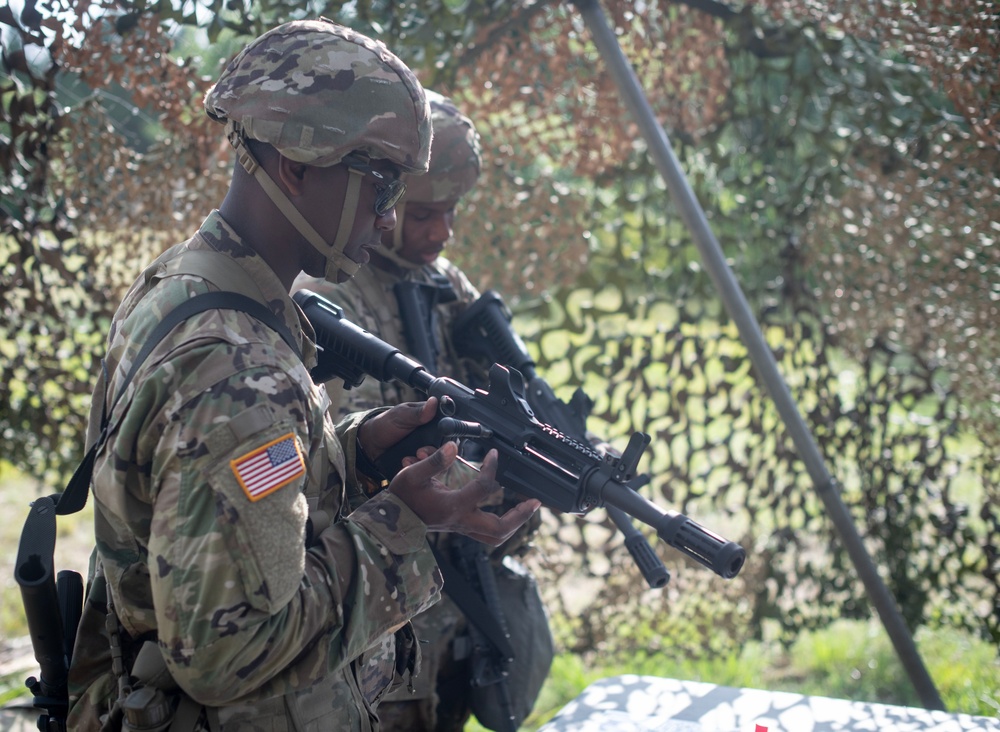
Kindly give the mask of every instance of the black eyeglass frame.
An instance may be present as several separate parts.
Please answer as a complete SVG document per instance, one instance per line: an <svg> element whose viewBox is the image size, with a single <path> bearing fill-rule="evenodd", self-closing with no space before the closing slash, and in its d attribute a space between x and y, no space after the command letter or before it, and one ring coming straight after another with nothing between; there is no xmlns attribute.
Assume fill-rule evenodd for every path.
<svg viewBox="0 0 1000 732"><path fill-rule="evenodd" d="M406 186L402 180L388 178L381 172L375 169L367 163L365 158L353 155L343 157L342 162L348 169L372 176L381 182L375 183L376 197L373 208L376 216L381 217L386 215L393 209L405 192Z"/></svg>

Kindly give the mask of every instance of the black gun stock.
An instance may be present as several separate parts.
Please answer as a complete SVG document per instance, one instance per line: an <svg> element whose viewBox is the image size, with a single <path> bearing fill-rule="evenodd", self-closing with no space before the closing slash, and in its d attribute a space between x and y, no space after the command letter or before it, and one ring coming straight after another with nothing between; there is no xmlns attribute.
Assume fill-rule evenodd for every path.
<svg viewBox="0 0 1000 732"><path fill-rule="evenodd" d="M708 530L682 514L663 510L627 486L650 437L635 432L621 456L601 456L592 448L537 420L525 399L521 373L496 364L491 368L489 390L474 390L452 379L434 377L416 361L342 317L342 310L317 294L302 289L293 296L312 324L322 353L319 368L341 378L348 387L360 384L366 373L382 381L396 379L439 401L437 419L419 429L377 461L386 476L392 476L400 469L402 457L414 454L419 446L437 445L462 433L498 451L497 481L523 496L538 499L551 509L581 515L600 505L610 505L654 528L662 540L725 578L735 577L745 562L744 548Z"/></svg>
<svg viewBox="0 0 1000 732"><path fill-rule="evenodd" d="M83 584L79 573L69 570L60 571L55 577L53 562L56 534L56 502L51 496L34 500L24 526L15 565L14 577L20 588L34 654L40 668L39 677L29 677L24 683L33 695L33 705L41 711L37 727L47 732L63 732L68 708L67 678L72 646L82 610Z"/></svg>

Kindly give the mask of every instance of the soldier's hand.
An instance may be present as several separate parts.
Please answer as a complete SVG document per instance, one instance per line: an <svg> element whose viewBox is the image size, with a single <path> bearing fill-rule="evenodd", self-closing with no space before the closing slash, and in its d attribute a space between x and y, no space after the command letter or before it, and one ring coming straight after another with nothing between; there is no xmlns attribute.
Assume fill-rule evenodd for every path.
<svg viewBox="0 0 1000 732"><path fill-rule="evenodd" d="M410 402L399 404L364 421L358 429L358 440L365 452L372 460L376 460L388 449L410 434L414 429L429 422L434 418L437 408L437 397L432 397L423 402Z"/></svg>
<svg viewBox="0 0 1000 732"><path fill-rule="evenodd" d="M483 499L502 489L495 479L497 460L497 450L491 450L484 460L477 476L459 489L449 489L436 477L453 464L457 456L458 448L454 442L447 442L438 449L425 448L420 450L417 457L403 459L404 467L391 482L388 489L406 503L428 527L430 531L456 532L495 547L505 541L534 514L541 504L537 499L525 500L501 515L482 510Z"/></svg>

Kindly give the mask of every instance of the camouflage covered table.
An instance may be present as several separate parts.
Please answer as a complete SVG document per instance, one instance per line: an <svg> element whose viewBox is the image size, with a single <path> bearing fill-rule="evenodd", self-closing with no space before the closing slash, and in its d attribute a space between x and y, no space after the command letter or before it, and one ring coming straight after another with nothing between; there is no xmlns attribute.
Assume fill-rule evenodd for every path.
<svg viewBox="0 0 1000 732"><path fill-rule="evenodd" d="M1000 720L991 718L906 707L746 688L734 688L705 683L647 676L624 675L600 680L590 685L538 732L711 732L896 732L957 732L968 730L1000 732Z"/></svg>

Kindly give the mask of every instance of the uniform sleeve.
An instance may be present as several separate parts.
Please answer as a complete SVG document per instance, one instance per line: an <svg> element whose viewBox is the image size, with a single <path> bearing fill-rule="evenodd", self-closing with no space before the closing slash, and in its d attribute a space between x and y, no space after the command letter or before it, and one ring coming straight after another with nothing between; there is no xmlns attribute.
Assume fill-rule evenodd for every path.
<svg viewBox="0 0 1000 732"><path fill-rule="evenodd" d="M159 439L151 463L155 502L148 548L151 587L160 642L173 677L196 701L215 706L299 689L337 670L390 631L437 601L442 581L426 541L426 528L407 507L391 496L381 497L362 513L327 527L307 551L304 543L307 506L302 491L312 454L337 439L330 429L319 435L308 432L308 400L291 377L277 369L255 368L236 372L175 411Z"/></svg>

